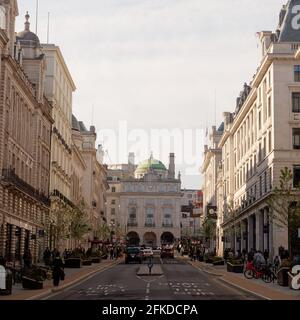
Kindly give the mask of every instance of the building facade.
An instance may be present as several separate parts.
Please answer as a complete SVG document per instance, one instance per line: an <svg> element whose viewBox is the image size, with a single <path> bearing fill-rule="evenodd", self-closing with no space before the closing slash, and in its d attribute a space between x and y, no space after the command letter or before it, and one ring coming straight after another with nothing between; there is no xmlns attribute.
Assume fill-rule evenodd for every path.
<svg viewBox="0 0 300 320"><path fill-rule="evenodd" d="M224 113L224 133L218 146L222 149L221 178L218 182L218 219L221 230L219 234L219 254L223 251L224 247L230 247L239 250L268 250L272 256L277 254L280 246L291 249L294 253L300 251L300 243L294 243L292 249L289 245L288 240L289 231L287 225L270 220L268 201L275 187L278 186L281 171L285 166L292 171L294 176L294 187L299 182L300 116L300 34L296 31L297 17L294 7L300 4L298 0L288 2L281 11L279 24L276 33L263 31L259 34L262 48L262 59L257 71L249 85L245 84L243 89L237 100L235 113Z"/></svg>
<svg viewBox="0 0 300 320"><path fill-rule="evenodd" d="M196 238L200 240L202 236L201 229L201 225L203 221L203 193L201 190L187 189L182 189L181 208L181 238Z"/></svg>
<svg viewBox="0 0 300 320"><path fill-rule="evenodd" d="M0 3L1 12L0 45L1 54L0 71L1 82L0 107L0 170L1 174L0 187L0 254L10 261L22 261L22 256L27 250L31 251L33 262L37 261L42 254L46 242L45 231L50 209L49 194L51 134L51 128L53 121L51 116L52 106L44 96L45 60L38 37L30 31L29 13L25 14L25 30L15 35L15 19L18 14L17 1L2 1Z"/></svg>
<svg viewBox="0 0 300 320"><path fill-rule="evenodd" d="M129 245L143 245L156 246L167 243L173 243L176 239L180 239L181 189L181 184L180 177L175 178L175 158L174 154L170 154L170 161L168 170L160 160L155 160L152 156L148 159L142 162L137 167L134 163L134 156L130 154L128 164L109 167L108 176L108 181L110 188L107 195L107 206L108 224L115 235L117 240L125 239Z"/></svg>
<svg viewBox="0 0 300 320"><path fill-rule="evenodd" d="M87 211L89 214L89 220L91 228L90 233L87 235L85 245L87 248L89 240L93 240L98 237L98 233L101 226L105 223L106 209L105 205L106 201L106 191L108 190L107 175L107 167L98 161L97 153L97 149L95 148L97 136L94 126L91 126L89 130L85 127L84 123L80 121L79 126L80 133L82 140L82 156L86 165L86 169L84 173L82 186L83 188L83 196L87 207Z"/></svg>
<svg viewBox="0 0 300 320"><path fill-rule="evenodd" d="M52 115L54 122L52 129L51 148L51 167L50 186L51 214L49 224L49 246L51 249L58 247L69 246L68 242L63 240L64 237L63 232L59 226L64 224L62 215L64 206L70 208L74 205L71 199L72 177L72 96L76 88L63 56L59 47L52 44L43 44L42 47L45 56L47 67L45 78L45 94L47 98L53 106Z"/></svg>
<svg viewBox="0 0 300 320"><path fill-rule="evenodd" d="M209 144L204 146L204 158L201 170L203 177L203 188L202 186L203 194L203 205L204 215L208 216L212 209L215 213L217 210L217 189L216 187L218 175L217 174L219 164L222 159L222 149L218 146L224 130L224 124L222 123L218 129L214 125L209 135Z"/></svg>

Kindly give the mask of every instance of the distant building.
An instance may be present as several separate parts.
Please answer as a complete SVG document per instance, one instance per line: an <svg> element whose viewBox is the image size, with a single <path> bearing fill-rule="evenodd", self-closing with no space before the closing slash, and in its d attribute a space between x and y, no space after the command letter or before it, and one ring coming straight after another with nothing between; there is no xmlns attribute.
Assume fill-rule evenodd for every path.
<svg viewBox="0 0 300 320"><path fill-rule="evenodd" d="M200 239L202 236L201 230L201 226L203 219L203 194L201 190L187 189L182 189L181 191L183 195L181 199L181 237L196 238Z"/></svg>
<svg viewBox="0 0 300 320"><path fill-rule="evenodd" d="M155 246L167 243L171 243L180 238L181 190L181 180L175 178L175 155L171 153L168 170L162 162L153 158L153 156L137 165L134 164L134 156L130 153L128 164L109 166L108 175L108 181L110 189L107 195L107 222L111 229L116 240L124 238L127 243L133 245L143 245Z"/></svg>

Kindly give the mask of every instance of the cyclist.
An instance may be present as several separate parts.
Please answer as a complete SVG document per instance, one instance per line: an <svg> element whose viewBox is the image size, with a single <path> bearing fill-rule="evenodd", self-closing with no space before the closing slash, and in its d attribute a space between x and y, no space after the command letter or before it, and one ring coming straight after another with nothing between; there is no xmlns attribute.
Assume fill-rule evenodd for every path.
<svg viewBox="0 0 300 320"><path fill-rule="evenodd" d="M266 264L266 261L261 251L258 251L254 256L254 266L257 270L261 270Z"/></svg>

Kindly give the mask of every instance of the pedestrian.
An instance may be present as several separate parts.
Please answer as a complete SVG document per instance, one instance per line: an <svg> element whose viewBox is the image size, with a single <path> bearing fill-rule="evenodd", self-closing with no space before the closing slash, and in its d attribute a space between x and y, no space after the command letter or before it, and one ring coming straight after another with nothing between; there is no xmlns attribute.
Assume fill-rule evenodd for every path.
<svg viewBox="0 0 300 320"><path fill-rule="evenodd" d="M255 250L251 249L247 256L247 260L249 263L253 261L254 259L254 251Z"/></svg>
<svg viewBox="0 0 300 320"><path fill-rule="evenodd" d="M47 247L44 252L43 257L44 262L46 266L49 266L51 263L51 252L49 248Z"/></svg>
<svg viewBox="0 0 300 320"><path fill-rule="evenodd" d="M279 256L276 256L274 259L273 263L275 271L276 273L277 271L278 270L281 263Z"/></svg>
<svg viewBox="0 0 300 320"><path fill-rule="evenodd" d="M110 260L113 260L114 258L114 251L113 247L111 247L110 252Z"/></svg>
<svg viewBox="0 0 300 320"><path fill-rule="evenodd" d="M264 256L266 263L269 259L269 253L267 249L266 248L264 252Z"/></svg>
<svg viewBox="0 0 300 320"><path fill-rule="evenodd" d="M32 264L32 256L30 250L31 249L28 249L24 252L23 257L24 269L27 270L31 268Z"/></svg>
<svg viewBox="0 0 300 320"><path fill-rule="evenodd" d="M64 270L64 265L60 256L59 251L58 253L57 251L56 256L53 261L53 285L55 286L59 286L59 284L60 280L64 280L65 275Z"/></svg>

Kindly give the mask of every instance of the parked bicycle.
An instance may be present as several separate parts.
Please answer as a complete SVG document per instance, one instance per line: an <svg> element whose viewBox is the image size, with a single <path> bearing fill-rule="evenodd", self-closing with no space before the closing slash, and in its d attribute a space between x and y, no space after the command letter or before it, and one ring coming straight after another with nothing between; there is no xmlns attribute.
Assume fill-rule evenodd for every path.
<svg viewBox="0 0 300 320"><path fill-rule="evenodd" d="M253 279L253 278L257 279L261 278L265 283L269 283L274 282L277 278L273 270L273 268L271 264L265 265L263 265L259 268L256 267L253 262L248 262L245 269L244 274L244 276L248 279Z"/></svg>

